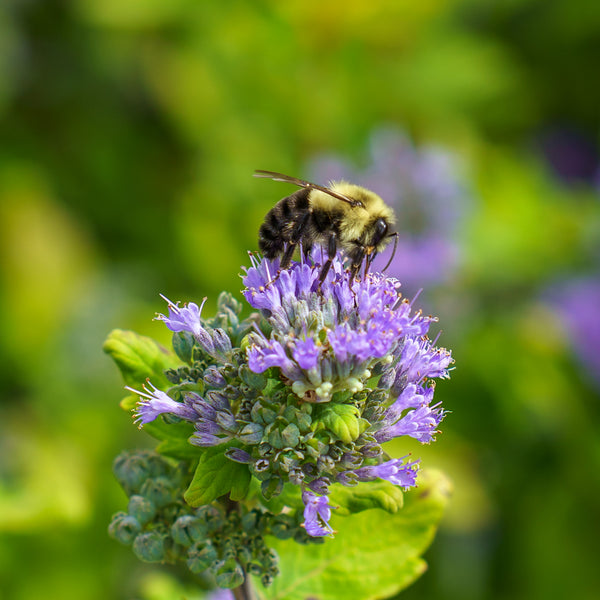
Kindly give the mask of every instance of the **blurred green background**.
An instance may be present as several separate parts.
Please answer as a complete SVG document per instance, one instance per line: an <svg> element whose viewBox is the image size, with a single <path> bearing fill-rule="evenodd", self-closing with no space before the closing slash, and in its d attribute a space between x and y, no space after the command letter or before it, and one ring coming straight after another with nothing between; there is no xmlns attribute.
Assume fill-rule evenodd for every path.
<svg viewBox="0 0 600 600"><path fill-rule="evenodd" d="M409 1L379 0L208 2L189 0L4 0L0 5L0 429L0 597L18 600L45 598L170 600L183 597L191 583L177 583L173 570L141 564L105 533L111 514L124 507L125 498L111 474L112 458L122 449L150 444L118 407L122 382L100 345L112 327L127 328L169 342L164 328L150 319L164 308L159 291L176 301L209 298L208 315L220 290L241 290L239 275L266 211L290 188L250 177L256 167L309 178L319 171L320 157L334 157L359 176L387 158L371 149L378 131L401 132L414 154L434 147L451 160L463 190L446 206L455 256L442 276L420 281L418 269L410 285L425 288L418 301L440 317L441 343L453 350L457 365L450 381L439 383L436 396L450 412L435 445L413 449L426 466L443 468L454 482L455 494L439 535L426 557L431 569L402 597L441 599L597 599L600 508L600 221L599 118L600 4L591 0ZM428 206L428 193L415 191L417 205ZM457 183L437 178L438 193ZM394 164L410 173L399 153ZM421 216L435 220L433 209ZM443 224L432 231L443 237Z"/></svg>

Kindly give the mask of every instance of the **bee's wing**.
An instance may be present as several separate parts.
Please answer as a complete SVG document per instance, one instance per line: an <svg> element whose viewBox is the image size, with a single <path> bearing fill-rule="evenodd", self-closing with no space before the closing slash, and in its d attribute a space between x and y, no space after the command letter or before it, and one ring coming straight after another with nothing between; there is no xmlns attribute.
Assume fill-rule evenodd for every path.
<svg viewBox="0 0 600 600"><path fill-rule="evenodd" d="M354 207L365 207L361 201L353 199L338 193L329 188L290 176L275 172L263 170L256 170L253 176L263 178L269 178L275 181L290 183L305 188L318 190L347 203Z"/></svg>

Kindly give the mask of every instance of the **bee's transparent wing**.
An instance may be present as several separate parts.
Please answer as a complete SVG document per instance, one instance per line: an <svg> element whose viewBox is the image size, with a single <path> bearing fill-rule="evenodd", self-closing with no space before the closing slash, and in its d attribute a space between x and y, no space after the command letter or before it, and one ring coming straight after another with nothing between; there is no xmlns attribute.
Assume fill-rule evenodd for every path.
<svg viewBox="0 0 600 600"><path fill-rule="evenodd" d="M290 183L305 188L318 190L347 203L354 207L365 207L361 201L350 198L334 191L329 188L287 175L275 172L264 170L256 170L253 176L263 178L269 178L275 181Z"/></svg>

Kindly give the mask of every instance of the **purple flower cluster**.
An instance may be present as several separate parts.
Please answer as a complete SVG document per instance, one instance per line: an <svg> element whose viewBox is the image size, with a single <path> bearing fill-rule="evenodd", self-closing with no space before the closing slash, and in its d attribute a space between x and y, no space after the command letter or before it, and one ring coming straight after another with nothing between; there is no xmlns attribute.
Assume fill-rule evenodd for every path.
<svg viewBox="0 0 600 600"><path fill-rule="evenodd" d="M362 185L380 195L401 217L398 224L399 230L398 247L389 271L411 289L443 282L449 278L460 263L459 231L470 202L470 194L460 176L456 157L447 150L438 147L430 146L418 149L407 136L397 129L381 129L374 131L371 139L369 165L361 171L347 161L335 156L316 156L308 170L316 182L347 180ZM387 252L375 260L374 269L380 269L388 262Z"/></svg>
<svg viewBox="0 0 600 600"><path fill-rule="evenodd" d="M186 332L202 351L194 367L202 376L198 387L203 395L189 389L188 381L165 392L148 383L142 391L126 388L140 397L134 416L141 426L166 413L194 423L195 430L189 442L205 448L235 441L226 448L226 457L247 466L269 492L271 481L278 485L286 482L301 486L304 505L304 528L310 536L325 536L334 533L328 524L333 506L329 504L329 487L334 483L351 486L381 478L405 489L415 486L419 460L387 458L380 445L399 436L409 436L425 444L433 440L444 414L439 404L433 404L434 388L432 378L446 378L452 361L451 355L426 337L434 318L414 310L413 303L401 297L399 281L374 272L355 280L344 267L343 257L336 257L324 282L318 283L324 257L318 248L311 256L279 272L278 261L251 259L252 265L246 269L244 295L249 304L262 312L263 319L249 318L242 335L229 337L225 330L212 327L200 318L202 306L190 303L182 307L169 302L169 314L157 316L173 332ZM241 348L232 349L231 339L242 338Z"/></svg>
<svg viewBox="0 0 600 600"><path fill-rule="evenodd" d="M308 399L314 394L314 402L328 402L336 391L360 391L376 363L392 365L385 371L388 378L394 372L394 389L400 389L406 381L414 381L429 377L444 376L451 359L449 353L434 348L425 337L433 318L412 311L412 303L400 296L399 281L371 272L362 280L352 280L341 259L336 259L320 290L318 286L320 264L318 252L314 262L293 263L290 268L277 274L277 261L254 259L244 278L246 299L253 307L264 310L273 329L269 339L259 331L252 334L247 363L254 372L262 372L271 367L278 367L285 378L292 382L292 388L301 397Z"/></svg>

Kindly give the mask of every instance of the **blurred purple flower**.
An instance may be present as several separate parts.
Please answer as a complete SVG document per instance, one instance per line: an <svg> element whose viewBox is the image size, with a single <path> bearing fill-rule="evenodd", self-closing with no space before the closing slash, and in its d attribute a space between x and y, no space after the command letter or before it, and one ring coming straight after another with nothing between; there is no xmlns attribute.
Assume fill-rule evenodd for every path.
<svg viewBox="0 0 600 600"><path fill-rule="evenodd" d="M579 360L595 381L600 385L600 276L574 280L564 285L559 291L555 288L550 294L556 309L567 330L571 344Z"/></svg>

